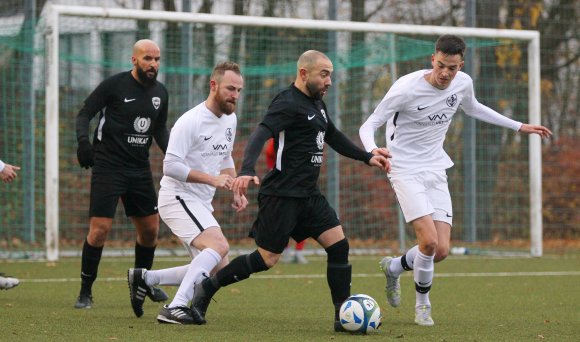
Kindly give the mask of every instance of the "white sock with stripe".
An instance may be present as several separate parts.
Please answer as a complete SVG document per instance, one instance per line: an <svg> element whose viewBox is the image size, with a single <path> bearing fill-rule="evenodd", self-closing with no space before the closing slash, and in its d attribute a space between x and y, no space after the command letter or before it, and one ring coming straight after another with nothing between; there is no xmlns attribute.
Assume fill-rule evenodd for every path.
<svg viewBox="0 0 580 342"><path fill-rule="evenodd" d="M428 256L418 251L414 261L414 277L416 292L416 306L425 305L430 306L429 293L432 284L434 272L434 256Z"/></svg>
<svg viewBox="0 0 580 342"><path fill-rule="evenodd" d="M402 264L401 260L403 256L395 258L394 258L392 262L390 263L390 267L389 269L391 273L392 274L396 276L402 274L405 270ZM408 267L413 268L415 258L417 254L418 250L418 245L416 245L410 249L404 254Z"/></svg>
<svg viewBox="0 0 580 342"><path fill-rule="evenodd" d="M175 296L169 307L184 306L188 306L191 299L192 299L194 291L194 285L203 279L204 272L208 277L211 270L215 268L218 265L222 258L216 251L210 248L207 248L202 251L192 260Z"/></svg>

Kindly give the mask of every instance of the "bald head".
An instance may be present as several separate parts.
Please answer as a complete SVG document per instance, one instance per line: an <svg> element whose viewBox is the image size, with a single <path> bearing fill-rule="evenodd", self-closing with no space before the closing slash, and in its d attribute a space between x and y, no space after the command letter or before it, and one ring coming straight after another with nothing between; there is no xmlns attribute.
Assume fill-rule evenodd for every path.
<svg viewBox="0 0 580 342"><path fill-rule="evenodd" d="M331 75L333 71L333 65L329 58L322 52L314 50L308 50L299 57L297 64L297 76L294 85L306 95L316 99L322 99L331 85Z"/></svg>
<svg viewBox="0 0 580 342"><path fill-rule="evenodd" d="M301 55L298 60L297 65L298 70L302 69L306 69L308 71L312 70L317 64L319 60L330 61L330 59L323 53L319 51L315 50L308 50Z"/></svg>
<svg viewBox="0 0 580 342"><path fill-rule="evenodd" d="M147 39L143 39L136 42L133 47L133 51L132 60L133 66L132 74L135 79L142 84L147 85L151 85L155 83L158 72L160 57L160 48L154 41Z"/></svg>
<svg viewBox="0 0 580 342"><path fill-rule="evenodd" d="M141 39L134 44L133 49L133 56L144 52L145 51L151 50L155 50L159 52L160 50L158 46L153 40L147 39Z"/></svg>

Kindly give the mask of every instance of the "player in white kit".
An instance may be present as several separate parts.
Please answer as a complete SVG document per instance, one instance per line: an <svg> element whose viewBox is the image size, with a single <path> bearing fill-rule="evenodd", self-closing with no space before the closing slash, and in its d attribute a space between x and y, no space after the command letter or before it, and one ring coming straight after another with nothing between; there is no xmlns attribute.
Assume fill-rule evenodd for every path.
<svg viewBox="0 0 580 342"><path fill-rule="evenodd" d="M231 186L236 175L234 162L232 157L237 121L234 111L243 86L243 80L238 64L230 62L218 63L214 69L210 79L210 93L206 101L198 105L181 116L176 122L171 131L163 168L164 174L159 192L158 207L160 216L178 238L179 237L190 253L192 260L190 264L162 270L128 269L128 280L133 311L139 317L143 315L144 290L146 286L161 285L179 285L178 291L170 304L163 307L156 319L161 323L184 324L204 324L205 320L189 308L189 302L193 296L194 285L206 276L226 263L229 245L213 213L212 201L217 188L231 190ZM234 208L238 211L243 210L248 203L244 196L234 198Z"/></svg>
<svg viewBox="0 0 580 342"><path fill-rule="evenodd" d="M415 321L418 325L427 326L433 325L429 295L434 273L434 263L445 259L449 251L453 211L447 180L446 170L454 165L443 148L446 133L454 115L460 106L467 115L483 121L520 132L548 137L552 134L545 126L525 124L512 120L481 104L475 98L472 79L466 74L460 71L464 64L465 42L455 35L444 35L438 39L431 60L433 69L417 71L403 76L394 83L375 110L359 130L360 137L366 150L371 151L378 148L374 139L375 130L386 123L386 144L392 155L392 167L388 177L395 192L406 221L413 224L418 244L398 258L386 257L379 263L387 278L387 299L391 306L396 307L400 304L400 274L406 270L413 270L416 293Z"/></svg>

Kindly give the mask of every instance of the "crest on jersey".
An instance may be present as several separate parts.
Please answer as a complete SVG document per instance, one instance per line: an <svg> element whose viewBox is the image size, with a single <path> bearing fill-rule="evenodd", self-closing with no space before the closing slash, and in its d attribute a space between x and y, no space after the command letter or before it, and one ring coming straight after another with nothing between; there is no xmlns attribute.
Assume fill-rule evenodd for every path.
<svg viewBox="0 0 580 342"><path fill-rule="evenodd" d="M227 128L225 132L225 136L229 143L230 142L232 141L233 133L231 128Z"/></svg>
<svg viewBox="0 0 580 342"><path fill-rule="evenodd" d="M152 103L154 107L156 110L159 109L161 102L160 98L158 97L152 97Z"/></svg>
<svg viewBox="0 0 580 342"><path fill-rule="evenodd" d="M151 124L151 119L149 118L141 117L137 117L134 122L134 127L135 131L139 133L143 133L147 132Z"/></svg>
<svg viewBox="0 0 580 342"><path fill-rule="evenodd" d="M317 134L316 140L317 146L319 150L323 150L324 145L325 141L324 142L325 132L319 131L318 136Z"/></svg>
<svg viewBox="0 0 580 342"><path fill-rule="evenodd" d="M457 102L457 96L458 95L454 94L450 96L446 99L446 104L450 107L454 107Z"/></svg>

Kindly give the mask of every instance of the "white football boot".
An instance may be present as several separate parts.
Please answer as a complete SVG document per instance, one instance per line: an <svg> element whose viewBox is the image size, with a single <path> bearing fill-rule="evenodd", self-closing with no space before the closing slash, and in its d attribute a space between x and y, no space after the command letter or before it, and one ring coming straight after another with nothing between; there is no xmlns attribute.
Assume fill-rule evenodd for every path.
<svg viewBox="0 0 580 342"><path fill-rule="evenodd" d="M15 277L7 276L3 273L0 273L0 290L7 290L15 287L19 285L20 281L16 278Z"/></svg>
<svg viewBox="0 0 580 342"><path fill-rule="evenodd" d="M425 305L420 305L415 307L415 323L421 326L433 326L434 322L431 316L431 306Z"/></svg>
<svg viewBox="0 0 580 342"><path fill-rule="evenodd" d="M400 280L400 276L395 276L390 272L389 267L393 259L392 257L387 256L382 259L380 263L380 268L384 273L386 277L387 281L386 286L386 295L388 303L393 307L397 307L400 305L401 295Z"/></svg>

